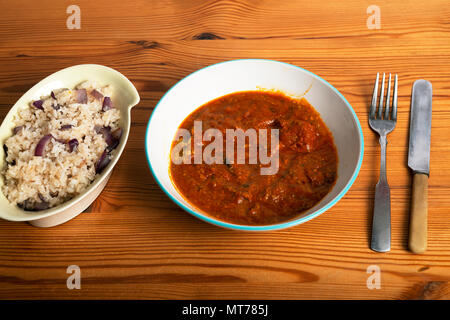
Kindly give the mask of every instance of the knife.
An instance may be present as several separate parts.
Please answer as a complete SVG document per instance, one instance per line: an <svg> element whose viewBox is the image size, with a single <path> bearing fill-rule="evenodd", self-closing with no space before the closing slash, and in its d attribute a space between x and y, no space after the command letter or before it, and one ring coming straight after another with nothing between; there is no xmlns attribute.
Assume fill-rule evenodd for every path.
<svg viewBox="0 0 450 320"><path fill-rule="evenodd" d="M430 168L430 146L431 126L432 104L432 87L431 83L425 80L418 80L413 83L410 119L408 166L413 171L413 177L409 239L409 247L412 252L420 254L426 251L427 245L427 224L428 206L427 202L428 196L428 180Z"/></svg>

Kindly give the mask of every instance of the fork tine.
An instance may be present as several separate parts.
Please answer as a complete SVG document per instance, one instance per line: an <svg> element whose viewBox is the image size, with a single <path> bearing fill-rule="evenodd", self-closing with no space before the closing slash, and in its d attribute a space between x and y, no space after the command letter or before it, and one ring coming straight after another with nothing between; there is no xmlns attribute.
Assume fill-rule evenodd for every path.
<svg viewBox="0 0 450 320"><path fill-rule="evenodd" d="M376 79L374 87L372 99L370 111L370 118L375 118L376 108L377 101L378 87L379 77L379 73L377 73Z"/></svg>
<svg viewBox="0 0 450 320"><path fill-rule="evenodd" d="M387 120L389 119L390 96L391 80L391 74L389 74L388 84L387 89L386 97L385 110L384 119Z"/></svg>
<svg viewBox="0 0 450 320"><path fill-rule="evenodd" d="M382 119L383 104L384 96L384 89L385 77L385 73L383 73L382 82L381 84L380 99L378 113L378 119Z"/></svg>
<svg viewBox="0 0 450 320"><path fill-rule="evenodd" d="M393 94L392 112L392 120L394 120L394 122L397 118L397 94L398 82L398 78L397 73L395 76Z"/></svg>

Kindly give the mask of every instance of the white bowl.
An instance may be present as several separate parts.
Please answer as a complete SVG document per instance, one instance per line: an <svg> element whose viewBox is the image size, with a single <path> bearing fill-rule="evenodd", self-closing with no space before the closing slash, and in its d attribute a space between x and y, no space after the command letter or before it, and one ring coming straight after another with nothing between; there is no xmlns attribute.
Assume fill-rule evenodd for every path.
<svg viewBox="0 0 450 320"><path fill-rule="evenodd" d="M116 70L100 65L86 64L73 66L59 71L50 75L35 85L22 96L11 109L0 126L0 140L1 146L11 136L14 125L13 118L19 109L28 108L30 101L37 100L42 96L49 95L53 89L66 88L72 88L86 80L92 80L103 86L108 84L112 86L114 106L120 110L123 127L123 132L120 143L116 149L113 157L108 165L86 190L72 199L58 206L45 210L33 212L23 210L10 203L0 190L0 218L12 221L27 221L36 226L43 227L49 227L57 225L72 219L87 208L98 196L106 185L113 169L124 149L127 141L131 124L130 112L132 107L139 103L140 98L136 89L127 78ZM5 156L3 148L0 148L0 171L5 164ZM4 184L3 176L0 174L0 187Z"/></svg>
<svg viewBox="0 0 450 320"><path fill-rule="evenodd" d="M307 221L323 213L339 201L349 189L359 172L363 157L363 135L357 116L348 102L333 86L315 74L296 66L272 60L246 59L223 62L209 66L193 73L176 84L164 95L155 108L149 121L146 134L146 153L150 168L157 182L165 193L179 206L196 217L213 224L223 227L242 230L261 231L280 229L293 226ZM338 178L333 188L322 200L313 207L288 221L276 224L259 226L233 224L216 219L187 202L174 186L169 176L170 154L172 141L179 126L188 115L205 103L230 93L251 90L268 90L280 91L291 97L305 97L319 113L333 135L338 154Z"/></svg>

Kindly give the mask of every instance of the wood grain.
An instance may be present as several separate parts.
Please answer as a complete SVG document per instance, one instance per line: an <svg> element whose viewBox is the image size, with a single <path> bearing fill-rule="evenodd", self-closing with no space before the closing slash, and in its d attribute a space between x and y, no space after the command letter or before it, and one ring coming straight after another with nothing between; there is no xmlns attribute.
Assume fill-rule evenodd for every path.
<svg viewBox="0 0 450 320"><path fill-rule="evenodd" d="M136 85L142 101L132 112L133 124L127 146L106 188L89 210L68 223L49 229L39 229L24 223L0 222L0 299L28 298L221 299L450 299L450 128L450 10L446 0L376 1L381 10L381 30L369 30L366 25L368 1L339 1L262 1L251 0L229 1L78 1L81 11L81 30L68 30L66 25L68 1L0 0L0 114L2 118L21 95L42 78L64 67L84 63L99 63L115 68L126 75ZM145 159L144 140L146 124L156 103L171 86L193 71L216 62L240 58L263 58L279 60L303 67L323 77L337 88L352 105L362 125L365 142L364 162L357 180L343 199L323 215L302 225L278 232L256 233L235 232L218 228L195 219L172 203L159 188L151 176ZM415 255L407 251L411 177L406 165L411 87L415 79L425 78L434 84L431 160L429 187L428 251L422 255ZM392 251L384 254L372 252L369 245L375 183L378 179L379 159L378 137L369 129L367 122L368 105L376 72L390 72L399 74L399 110L397 127L388 138L388 179L391 187L392 209ZM78 265L81 269L81 290L67 290L68 265ZM367 289L367 270L372 264L381 268L381 289Z"/></svg>

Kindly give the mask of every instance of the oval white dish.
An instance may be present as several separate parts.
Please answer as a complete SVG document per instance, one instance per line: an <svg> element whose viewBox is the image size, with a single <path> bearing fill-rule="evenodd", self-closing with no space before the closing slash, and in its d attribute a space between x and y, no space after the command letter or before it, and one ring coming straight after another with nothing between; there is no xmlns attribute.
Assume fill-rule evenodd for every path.
<svg viewBox="0 0 450 320"><path fill-rule="evenodd" d="M43 227L49 227L61 224L73 218L86 209L98 196L106 185L113 169L124 149L128 138L131 124L130 110L140 101L139 95L133 84L123 75L119 72L106 66L91 64L84 64L66 68L50 75L28 90L12 107L0 126L0 142L2 146L6 139L10 136L15 125L13 121L15 115L19 109L28 108L31 101L38 100L41 96L48 95L53 89L68 88L73 88L80 83L87 80L93 80L101 86L112 85L114 106L120 110L123 129L122 137L109 164L85 191L68 201L55 207L40 211L25 211L10 203L0 190L0 218L12 221L27 221L34 226ZM0 171L5 166L5 154L3 148L0 148ZM2 174L0 176L0 188L4 183Z"/></svg>

